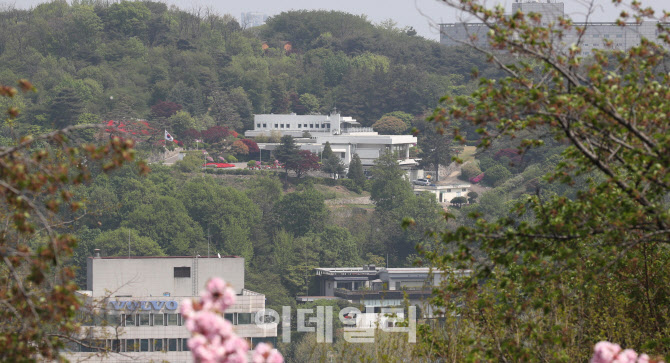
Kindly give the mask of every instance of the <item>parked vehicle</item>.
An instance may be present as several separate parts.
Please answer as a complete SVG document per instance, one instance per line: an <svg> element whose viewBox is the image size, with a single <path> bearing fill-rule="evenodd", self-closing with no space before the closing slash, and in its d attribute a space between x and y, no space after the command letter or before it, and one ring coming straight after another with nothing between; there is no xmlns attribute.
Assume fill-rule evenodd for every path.
<svg viewBox="0 0 670 363"><path fill-rule="evenodd" d="M430 186L431 184L430 180L426 179L417 179L412 182L412 183L416 185L426 186Z"/></svg>

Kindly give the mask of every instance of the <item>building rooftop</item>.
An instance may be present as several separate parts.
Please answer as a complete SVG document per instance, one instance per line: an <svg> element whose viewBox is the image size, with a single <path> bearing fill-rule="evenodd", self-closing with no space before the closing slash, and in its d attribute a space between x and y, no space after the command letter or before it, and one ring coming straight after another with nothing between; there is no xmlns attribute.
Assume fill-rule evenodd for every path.
<svg viewBox="0 0 670 363"><path fill-rule="evenodd" d="M197 255L199 256L103 256L89 256L88 259L149 259L186 259L184 258L192 259L196 258L201 259L205 259L210 258L214 259L219 258L243 258L240 256L229 255L223 256L223 255L219 257L218 255L210 256L203 256Z"/></svg>

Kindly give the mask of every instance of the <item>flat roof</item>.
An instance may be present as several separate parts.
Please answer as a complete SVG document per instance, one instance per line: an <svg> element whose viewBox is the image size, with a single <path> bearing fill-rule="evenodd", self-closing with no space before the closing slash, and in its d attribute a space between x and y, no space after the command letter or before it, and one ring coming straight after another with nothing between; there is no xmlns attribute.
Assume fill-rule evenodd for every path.
<svg viewBox="0 0 670 363"><path fill-rule="evenodd" d="M220 257L217 255L212 256L103 256L99 257L89 256L88 259L181 259L192 259L196 258L201 259L205 259L209 258L213 259L217 259ZM242 258L241 256L229 255L223 256L223 254L220 258Z"/></svg>

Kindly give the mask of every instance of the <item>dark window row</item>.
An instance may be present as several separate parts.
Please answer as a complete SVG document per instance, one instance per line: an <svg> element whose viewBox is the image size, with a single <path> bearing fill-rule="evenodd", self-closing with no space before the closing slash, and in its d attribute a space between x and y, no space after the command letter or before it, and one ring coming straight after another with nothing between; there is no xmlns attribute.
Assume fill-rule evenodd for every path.
<svg viewBox="0 0 670 363"><path fill-rule="evenodd" d="M181 314L163 313L138 313L136 314L112 314L88 316L82 316L80 321L82 326L171 326L180 326L184 324ZM255 313L232 313L225 314L225 318L235 325L243 325L254 324Z"/></svg>
<svg viewBox="0 0 670 363"><path fill-rule="evenodd" d="M100 351L117 352L166 352L189 351L187 343L189 338L153 338L149 339L99 339L85 340L81 342L68 344L67 349L72 352L96 352Z"/></svg>
<svg viewBox="0 0 670 363"><path fill-rule="evenodd" d="M136 314L112 314L85 316L81 318L81 325L84 326L176 326L183 325L181 314L175 313L140 313Z"/></svg>

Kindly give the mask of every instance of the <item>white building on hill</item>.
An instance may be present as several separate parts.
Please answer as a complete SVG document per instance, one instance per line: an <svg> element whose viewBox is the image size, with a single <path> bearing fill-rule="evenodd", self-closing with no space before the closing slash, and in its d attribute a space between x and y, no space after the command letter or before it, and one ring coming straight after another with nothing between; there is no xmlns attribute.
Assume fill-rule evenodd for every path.
<svg viewBox="0 0 670 363"><path fill-rule="evenodd" d="M375 159L387 152L392 152L397 155L400 166L409 172L410 179L414 179L421 176L416 169L417 161L409 156L409 149L417 144L417 137L410 135L380 135L371 128L362 126L354 119L350 117L343 117L338 113L333 113L329 115L302 115L290 114L286 115L260 114L254 116L254 129L245 132L246 137L268 136L275 132L283 136L290 135L296 138L297 145L302 149L318 153L322 151L328 141L334 153L340 157L346 166L350 163L354 154L358 154L365 170L373 165ZM264 150L274 150L278 143L259 143L259 147Z"/></svg>

